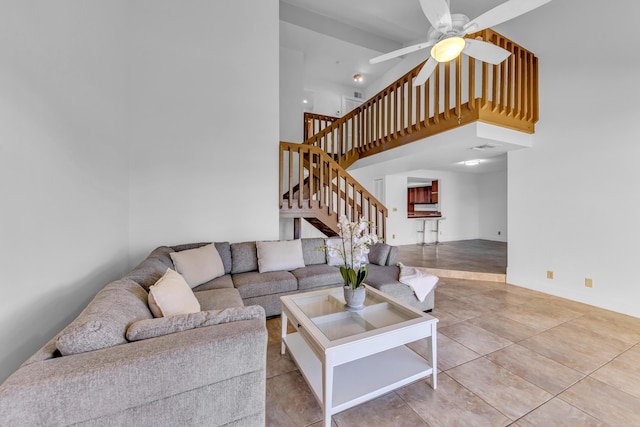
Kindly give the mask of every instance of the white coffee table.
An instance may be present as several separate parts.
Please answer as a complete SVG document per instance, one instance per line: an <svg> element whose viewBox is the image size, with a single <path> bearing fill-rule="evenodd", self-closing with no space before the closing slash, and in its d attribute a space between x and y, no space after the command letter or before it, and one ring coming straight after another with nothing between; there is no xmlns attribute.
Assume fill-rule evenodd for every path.
<svg viewBox="0 0 640 427"><path fill-rule="evenodd" d="M437 319L413 308L367 285L367 296L364 309L354 312L346 310L342 287L295 294L281 297L282 309L282 354L288 349L323 410L324 425L330 427L332 415L369 400L397 388L425 377L431 376L431 385L435 390L437 384L436 353ZM430 350L430 359L425 359L404 345L427 337ZM287 334L287 323L289 319L298 332Z"/></svg>

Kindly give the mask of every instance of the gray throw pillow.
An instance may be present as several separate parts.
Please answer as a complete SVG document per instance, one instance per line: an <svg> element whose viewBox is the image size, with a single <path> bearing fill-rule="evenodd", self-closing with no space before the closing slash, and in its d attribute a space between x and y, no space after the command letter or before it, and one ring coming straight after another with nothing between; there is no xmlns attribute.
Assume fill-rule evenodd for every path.
<svg viewBox="0 0 640 427"><path fill-rule="evenodd" d="M389 253L392 247L384 243L379 242L374 245L370 247L370 251L368 255L369 263L384 266L386 263Z"/></svg>

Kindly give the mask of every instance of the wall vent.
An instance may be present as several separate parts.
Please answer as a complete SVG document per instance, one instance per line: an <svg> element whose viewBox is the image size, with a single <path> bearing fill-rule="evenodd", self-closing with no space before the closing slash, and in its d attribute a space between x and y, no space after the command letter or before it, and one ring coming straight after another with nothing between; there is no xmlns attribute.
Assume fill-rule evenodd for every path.
<svg viewBox="0 0 640 427"><path fill-rule="evenodd" d="M354 98L361 99L362 99L363 95L362 92L354 91Z"/></svg>

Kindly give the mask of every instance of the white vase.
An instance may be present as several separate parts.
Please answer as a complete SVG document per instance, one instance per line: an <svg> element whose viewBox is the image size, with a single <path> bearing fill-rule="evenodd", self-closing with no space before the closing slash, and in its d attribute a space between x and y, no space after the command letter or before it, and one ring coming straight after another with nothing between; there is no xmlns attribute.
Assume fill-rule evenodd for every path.
<svg viewBox="0 0 640 427"><path fill-rule="evenodd" d="M349 310L358 310L364 308L364 303L366 296L366 289L364 286L354 289L348 285L343 287L344 292L344 296L346 304L346 308Z"/></svg>

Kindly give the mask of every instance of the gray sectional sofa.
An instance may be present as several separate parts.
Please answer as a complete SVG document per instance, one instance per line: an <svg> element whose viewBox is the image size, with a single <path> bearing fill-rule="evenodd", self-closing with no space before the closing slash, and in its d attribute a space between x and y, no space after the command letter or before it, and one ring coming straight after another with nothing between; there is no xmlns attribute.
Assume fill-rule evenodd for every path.
<svg viewBox="0 0 640 427"><path fill-rule="evenodd" d="M280 314L279 296L308 290L341 285L342 281L338 268L327 263L323 239L301 239L305 267L285 271L259 272L256 242L214 243L224 266L224 274L192 289L202 312L155 318L148 306L149 289L168 269L175 269L170 253L202 247L208 243L158 247L126 276L105 286L74 321L31 357L0 386L0 419L3 426L57 426L61 425L116 426L153 425L260 426L265 424L266 349L267 337L265 318ZM433 292L421 303L409 287L398 282L397 248L383 244L378 244L371 249L368 284L421 310L430 310L433 306Z"/></svg>

